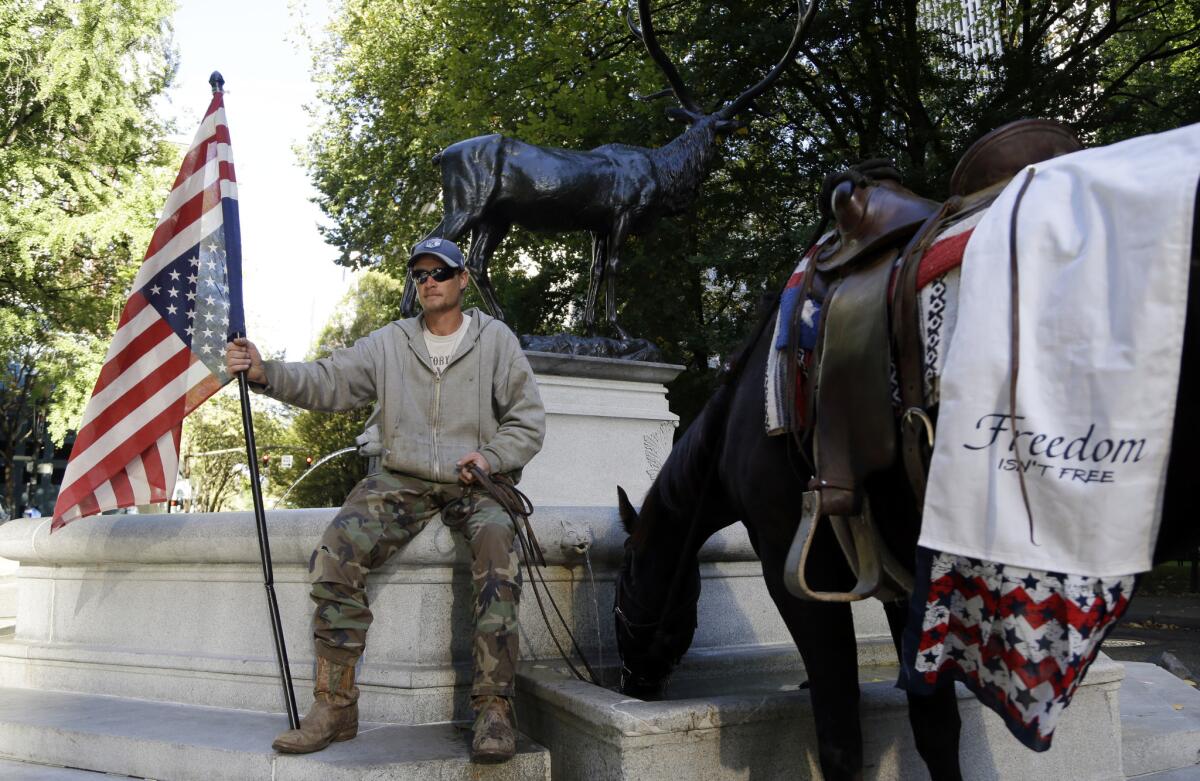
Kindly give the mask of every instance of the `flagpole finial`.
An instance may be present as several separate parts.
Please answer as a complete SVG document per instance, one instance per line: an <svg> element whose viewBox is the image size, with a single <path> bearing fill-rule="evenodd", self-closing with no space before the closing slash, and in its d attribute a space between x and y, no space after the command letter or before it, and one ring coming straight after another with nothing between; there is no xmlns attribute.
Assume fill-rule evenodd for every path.
<svg viewBox="0 0 1200 781"><path fill-rule="evenodd" d="M209 82L212 88L213 94L223 92L224 79L219 71L213 71L209 78Z"/></svg>

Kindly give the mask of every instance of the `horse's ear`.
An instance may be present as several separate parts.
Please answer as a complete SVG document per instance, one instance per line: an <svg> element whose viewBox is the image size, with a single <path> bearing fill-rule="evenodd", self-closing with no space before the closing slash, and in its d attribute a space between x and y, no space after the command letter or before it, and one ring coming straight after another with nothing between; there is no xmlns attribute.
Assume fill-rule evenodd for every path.
<svg viewBox="0 0 1200 781"><path fill-rule="evenodd" d="M618 504L621 521L624 528L628 534L633 535L638 518L637 512L630 502L626 493L622 487L618 486Z"/></svg>

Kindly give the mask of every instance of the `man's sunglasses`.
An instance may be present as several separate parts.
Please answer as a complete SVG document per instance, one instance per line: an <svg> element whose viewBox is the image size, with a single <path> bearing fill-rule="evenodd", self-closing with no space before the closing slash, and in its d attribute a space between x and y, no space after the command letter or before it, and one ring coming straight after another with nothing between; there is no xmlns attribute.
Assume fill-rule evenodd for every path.
<svg viewBox="0 0 1200 781"><path fill-rule="evenodd" d="M412 277L414 281L418 286L423 285L426 280L431 277L437 282L444 282L452 278L458 273L458 269L443 266L430 270L425 269L412 271Z"/></svg>

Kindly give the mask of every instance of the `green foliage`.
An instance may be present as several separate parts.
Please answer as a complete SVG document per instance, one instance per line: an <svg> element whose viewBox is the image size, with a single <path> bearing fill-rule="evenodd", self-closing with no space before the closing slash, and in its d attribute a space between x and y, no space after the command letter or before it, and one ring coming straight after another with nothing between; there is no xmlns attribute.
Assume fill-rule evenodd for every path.
<svg viewBox="0 0 1200 781"><path fill-rule="evenodd" d="M251 509L249 473L237 383L230 383L185 418L181 446L181 475L190 482L192 493L190 512L209 512ZM251 400L256 444L259 454L278 454L289 451L288 412L275 401L253 394ZM280 474L277 457L272 465L261 470L265 505L269 508L273 499L279 497L294 478L289 476L303 470L303 459L286 474Z"/></svg>
<svg viewBox="0 0 1200 781"><path fill-rule="evenodd" d="M743 338L763 292L776 291L817 227L814 198L823 177L854 161L876 157L894 158L913 190L942 198L954 163L971 140L1008 120L1037 115L1064 119L1093 144L1199 120L1198 2L1044 0L991 6L1007 16L983 18L971 35L995 33L992 53L966 54L964 33L957 31L961 2L897 2L843 2L824 5L800 58L747 116L749 132L725 140L718 165L689 214L661 221L651 233L626 243L618 285L621 321L629 331L658 341L667 358L689 368L672 389L672 403L687 421L707 396L718 367ZM682 129L665 119L661 105L630 97L656 92L665 81L618 16L624 0L346 0L332 24L330 42L317 54L320 128L310 140L306 157L331 225L326 234L348 266L373 265L400 277L408 247L437 224L441 211L434 153L462 138L498 132L545 146L584 149L613 141L661 147ZM711 110L748 87L781 55L794 25L796 6L778 0L654 2L660 41L699 103ZM586 235L539 236L517 228L492 259L492 276L514 331L543 332L578 326L589 263Z"/></svg>
<svg viewBox="0 0 1200 781"><path fill-rule="evenodd" d="M294 487L284 503L288 507L328 507L339 506L356 483L366 476L366 460L358 455L355 450L331 459L315 469ZM297 450L312 455L315 463L325 456L354 445L354 440L364 429L369 410L358 410L339 413L322 413L303 411L297 414L291 432L297 443ZM305 465L301 457L294 468L302 470L288 477L288 485L301 478Z"/></svg>
<svg viewBox="0 0 1200 781"><path fill-rule="evenodd" d="M0 423L0 470L4 469L23 435L19 396L25 387L49 415L52 433L59 443L82 413L104 351L168 187L179 152L163 142L164 128L151 107L175 71L167 20L174 9L170 0L0 0L0 211Z"/></svg>
<svg viewBox="0 0 1200 781"><path fill-rule="evenodd" d="M383 273L366 271L358 280L324 328L309 358L316 359L328 355L336 348L352 345L355 341L398 317L403 288L401 282ZM316 460L354 444L354 440L366 427L371 407L339 413L301 411L296 415L291 431L291 438L299 449ZM286 500L289 507L317 507L338 506L356 483L366 475L366 461L354 451L328 461L297 484Z"/></svg>

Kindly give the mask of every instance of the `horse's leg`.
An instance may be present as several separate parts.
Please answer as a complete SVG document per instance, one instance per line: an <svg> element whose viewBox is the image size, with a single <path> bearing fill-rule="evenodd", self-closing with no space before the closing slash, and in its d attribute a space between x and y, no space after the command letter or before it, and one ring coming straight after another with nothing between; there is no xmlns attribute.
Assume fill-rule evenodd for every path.
<svg viewBox="0 0 1200 781"><path fill-rule="evenodd" d="M859 781L862 777L863 758L859 703L857 642L849 604L806 602L795 598L787 590L783 582L784 561L778 556L771 556L769 550L763 550L763 572L768 590L801 654L807 674L817 736L819 762L825 781ZM777 550L786 551L786 547L772 546Z"/></svg>
<svg viewBox="0 0 1200 781"><path fill-rule="evenodd" d="M961 781L962 777L959 762L959 742L961 725L954 685L944 685L930 695L907 694L909 720L918 752L927 765L932 781ZM902 635L906 624L908 605L907 601L883 603L894 643L899 656Z"/></svg>

